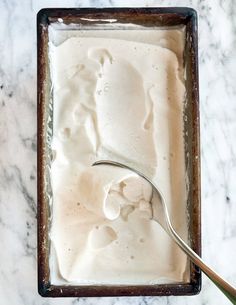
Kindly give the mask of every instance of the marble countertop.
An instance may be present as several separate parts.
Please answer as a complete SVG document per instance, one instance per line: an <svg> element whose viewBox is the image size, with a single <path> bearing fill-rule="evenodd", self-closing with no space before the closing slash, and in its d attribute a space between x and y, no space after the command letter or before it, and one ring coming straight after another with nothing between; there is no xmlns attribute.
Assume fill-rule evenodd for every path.
<svg viewBox="0 0 236 305"><path fill-rule="evenodd" d="M70 305L74 304L89 305L153 304L184 305L230 304L208 279L203 275L203 284L201 294L191 297L149 297L115 298L46 299L39 296L37 292L36 245L36 152L37 148L36 137L36 13L43 7L127 6L128 1L71 1L1 0L0 5L0 120L0 258L0 304L9 305L46 305L57 304ZM205 261L232 283L236 285L236 154L236 7L236 1L208 0L190 1L186 0L164 1L151 1L137 0L134 6L190 6L197 10L199 18L199 43L201 138L202 182L202 241L203 257Z"/></svg>

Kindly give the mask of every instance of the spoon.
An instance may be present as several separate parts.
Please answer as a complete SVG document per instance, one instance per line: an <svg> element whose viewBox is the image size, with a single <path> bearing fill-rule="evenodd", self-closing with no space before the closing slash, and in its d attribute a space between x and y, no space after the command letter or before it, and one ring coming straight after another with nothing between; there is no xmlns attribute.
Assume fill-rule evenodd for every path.
<svg viewBox="0 0 236 305"><path fill-rule="evenodd" d="M93 166L102 165L109 165L124 168L130 170L134 172L149 182L153 189L152 206L152 219L158 222L166 232L177 244L187 255L192 261L195 264L205 273L208 277L225 295L233 304L236 304L236 289L214 271L210 267L206 265L200 257L184 242L176 232L173 227L171 223L167 207L163 196L153 182L148 179L145 175L137 170L126 165L118 162L107 160L101 160L94 163Z"/></svg>

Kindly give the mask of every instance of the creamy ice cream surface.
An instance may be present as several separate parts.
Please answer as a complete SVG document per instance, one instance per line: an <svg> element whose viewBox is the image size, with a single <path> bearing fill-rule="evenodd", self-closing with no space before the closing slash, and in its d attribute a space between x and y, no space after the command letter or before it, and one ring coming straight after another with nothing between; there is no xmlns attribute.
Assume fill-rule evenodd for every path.
<svg viewBox="0 0 236 305"><path fill-rule="evenodd" d="M151 205L152 189L144 180L128 170L107 166L90 167L95 160L107 159L123 162L140 170L153 180L165 196L174 226L179 234L186 240L188 234L186 208L187 193L185 171L183 125L183 116L185 95L183 58L184 38L184 29L155 29L134 28L123 30L74 30L52 31L50 35L49 55L52 86L53 114L53 133L51 147L54 156L51 166L52 206L52 217L50 235L51 244L50 259L50 275L52 284L68 284L72 285L97 283L102 284L145 284L179 282L188 281L189 275L187 258L171 240L158 224L151 220Z"/></svg>

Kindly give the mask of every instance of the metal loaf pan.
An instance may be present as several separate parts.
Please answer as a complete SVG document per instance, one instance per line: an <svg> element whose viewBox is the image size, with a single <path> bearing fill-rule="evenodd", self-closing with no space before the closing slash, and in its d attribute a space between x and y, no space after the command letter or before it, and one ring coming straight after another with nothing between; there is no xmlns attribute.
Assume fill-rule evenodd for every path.
<svg viewBox="0 0 236 305"><path fill-rule="evenodd" d="M38 124L38 170L37 174L38 182L38 289L40 294L45 297L116 296L156 296L179 295L193 295L199 293L201 286L201 273L195 265L191 264L190 269L190 282L177 284L145 285L117 285L55 286L50 283L49 255L50 243L49 235L50 223L50 199L47 192L50 187L49 166L50 161L48 155L50 150L48 138L52 132L52 122L48 113L51 108L50 93L51 88L50 81L48 57L48 29L49 25L62 19L64 24L79 24L81 29L90 25L90 19L97 24L106 24L108 19L115 19L122 24L131 23L148 27L168 27L186 25L186 41L184 59L186 70L186 102L185 115L187 119L184 127L187 132L185 136L185 151L187 163L187 172L189 183L188 208L189 220L189 238L194 251L201 255L201 230L200 191L200 169L199 116L199 104L197 42L197 14L192 8L107 8L97 9L93 8L73 9L42 9L37 16L37 40L38 50L37 57L38 65L37 96L38 110L37 114Z"/></svg>

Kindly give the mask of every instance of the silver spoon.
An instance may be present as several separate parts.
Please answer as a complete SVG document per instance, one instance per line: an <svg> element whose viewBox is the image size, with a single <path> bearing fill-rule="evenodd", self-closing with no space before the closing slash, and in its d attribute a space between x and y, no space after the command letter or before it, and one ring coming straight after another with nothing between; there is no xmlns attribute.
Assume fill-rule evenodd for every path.
<svg viewBox="0 0 236 305"><path fill-rule="evenodd" d="M98 165L110 165L119 167L127 169L132 171L142 177L149 182L153 189L153 195L152 202L156 202L152 206L152 219L158 222L166 232L179 246L188 256L208 277L226 296L233 304L236 304L236 289L221 277L208 266L204 262L179 236L173 228L170 219L167 207L164 198L161 193L152 181L151 181L142 173L137 170L126 165L118 162L107 160L102 160L94 163L93 166Z"/></svg>

